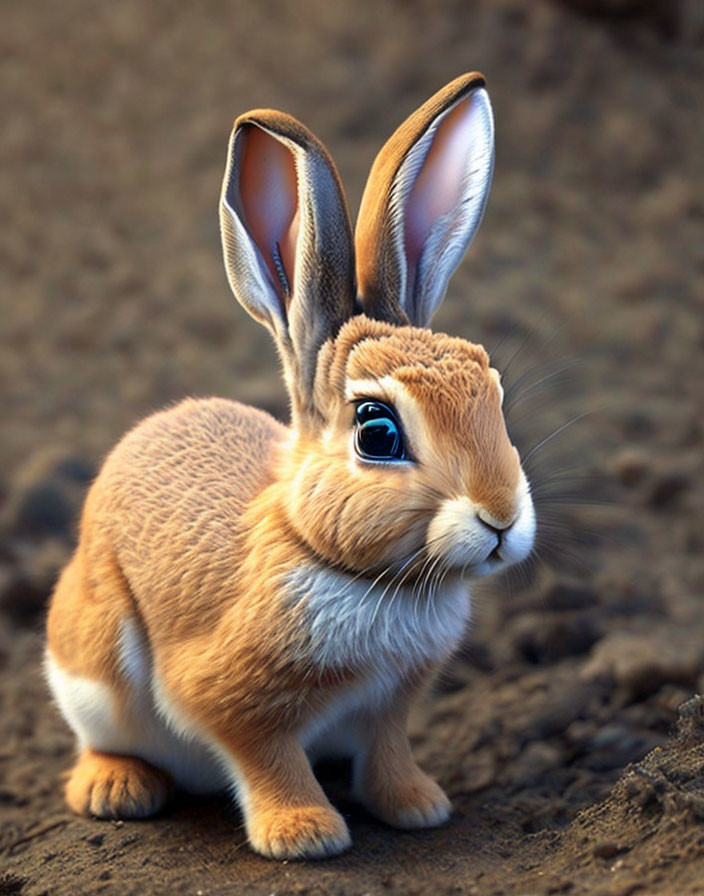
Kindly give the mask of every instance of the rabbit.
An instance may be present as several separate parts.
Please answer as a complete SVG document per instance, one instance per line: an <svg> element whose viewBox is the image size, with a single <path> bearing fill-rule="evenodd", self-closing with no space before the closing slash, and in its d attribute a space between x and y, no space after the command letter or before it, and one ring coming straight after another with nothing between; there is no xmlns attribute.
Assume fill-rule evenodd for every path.
<svg viewBox="0 0 704 896"><path fill-rule="evenodd" d="M219 209L226 275L238 301L274 335L290 400L290 426L259 410L222 398L188 399L141 422L110 453L85 498L78 544L51 597L45 669L54 700L76 736L78 759L67 777L65 796L72 811L101 818L144 818L162 809L176 788L199 794L229 790L240 805L250 848L276 860L337 855L351 844L347 823L329 801L311 769L321 756L352 759L352 797L388 825L412 830L446 823L452 807L444 791L415 763L405 731L409 704L456 647L470 618L469 581L525 559L532 549L536 525L529 485L504 423L501 380L483 347L427 328L484 213L493 169L493 117L483 75L470 72L447 84L402 124L376 157L364 192L354 239L342 186L328 151L300 122L275 110L254 110L237 119L231 136Z"/></svg>

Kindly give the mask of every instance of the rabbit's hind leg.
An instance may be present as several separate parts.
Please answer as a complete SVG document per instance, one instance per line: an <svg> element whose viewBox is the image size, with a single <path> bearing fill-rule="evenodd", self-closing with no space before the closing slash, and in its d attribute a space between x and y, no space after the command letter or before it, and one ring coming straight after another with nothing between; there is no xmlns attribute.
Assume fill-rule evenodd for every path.
<svg viewBox="0 0 704 896"><path fill-rule="evenodd" d="M81 555L75 557L63 573L53 596L48 622L49 642L45 659L45 674L59 709L76 736L79 758L67 777L66 796L69 806L77 812L107 818L133 818L151 815L163 806L172 788L170 776L159 769L161 755L152 756L148 749L154 740L148 704L148 681L132 681L128 672L136 672L134 656L127 667L124 635L134 609L119 569L106 555L101 567L91 576L84 574Z"/></svg>
<svg viewBox="0 0 704 896"><path fill-rule="evenodd" d="M168 774L138 756L141 751L138 720L129 709L116 700L112 688L107 683L72 675L63 670L48 652L46 662L49 682L62 713L75 733L80 753L77 762L69 772L65 792L68 806L79 814L108 818L138 818L150 816L161 809L173 791L172 779Z"/></svg>

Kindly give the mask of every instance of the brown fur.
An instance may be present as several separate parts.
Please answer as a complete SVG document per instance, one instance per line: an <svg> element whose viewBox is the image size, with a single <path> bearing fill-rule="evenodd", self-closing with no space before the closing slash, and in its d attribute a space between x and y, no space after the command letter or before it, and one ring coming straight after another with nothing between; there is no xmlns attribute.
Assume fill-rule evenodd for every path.
<svg viewBox="0 0 704 896"><path fill-rule="evenodd" d="M409 695L402 695L386 713L370 719L369 724L375 728L373 747L365 758L365 763L359 771L359 786L365 804L374 814L394 827L421 827L424 821L432 821L432 816L438 804L450 809L450 803L441 788L418 767L413 758L406 733L406 725L409 706Z"/></svg>
<svg viewBox="0 0 704 896"><path fill-rule="evenodd" d="M489 372L489 359L485 350L464 340L418 328L394 326L360 317L354 318L344 327L335 343L335 351L330 347L323 353L317 386L320 396L343 398L345 379L379 379L390 374L417 400L432 437L425 446L429 486L439 495L467 495L476 503L483 506L499 521L510 520L514 512L514 498L520 470L519 460L506 432L498 386Z"/></svg>
<svg viewBox="0 0 704 896"><path fill-rule="evenodd" d="M368 305L388 322L352 315L352 252L342 188L324 147L292 118L260 109L236 121L223 191L223 244L232 285L245 307L273 330L284 361L295 423L287 429L265 413L223 399L187 400L140 423L109 455L85 502L78 546L53 595L48 620L48 651L62 671L108 686L126 727L136 726L130 680L121 664L120 641L127 620L141 633L158 687L184 720L233 760L246 786L246 823L251 844L265 855L281 857L319 855L344 848L350 840L345 825L318 785L299 739L302 731L355 686L368 682L368 668L317 666L303 602L289 604L284 582L295 573L318 568L343 570L369 580L413 551L423 563L427 529L444 501L465 495L501 522L512 520L520 466L502 419L499 390L483 347L399 323L405 317L386 303ZM431 670L427 663L404 673L390 702L368 716L369 749L357 776L358 797L388 823L409 826L438 823L450 804L437 786L415 766L404 730L409 702ZM82 752L67 784L67 801L76 811L108 816L145 814L163 804L169 792L165 775L136 757L122 757L87 749ZM350 449L355 407L346 391L357 381L369 382L376 399L401 401L415 463L380 465L359 463ZM472 74L449 85L397 132L374 169L386 180L410 143L451 103L481 82ZM270 173L278 169L286 192L272 234L258 204ZM358 228L363 283L380 256L365 260L380 226L379 207ZM260 251L267 274L251 273L242 239ZM272 290L266 297L239 293L250 280ZM236 228L231 209L242 215L248 237ZM281 263L294 291L275 278ZM326 188L315 193L314 174Z"/></svg>

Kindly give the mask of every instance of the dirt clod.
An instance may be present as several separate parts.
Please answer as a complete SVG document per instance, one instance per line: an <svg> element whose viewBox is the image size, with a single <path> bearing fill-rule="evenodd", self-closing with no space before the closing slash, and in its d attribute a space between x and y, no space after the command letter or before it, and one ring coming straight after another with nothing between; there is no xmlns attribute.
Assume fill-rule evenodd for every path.
<svg viewBox="0 0 704 896"><path fill-rule="evenodd" d="M671 472L659 476L652 485L649 496L649 500L652 506L656 508L668 508L674 505L680 498L691 486L691 482L689 476L680 472Z"/></svg>
<svg viewBox="0 0 704 896"><path fill-rule="evenodd" d="M595 648L582 673L585 678L593 680L600 679L612 680L617 687L621 688L628 699L636 699L655 693L663 684L672 683L694 684L704 659L701 644L687 632L661 628L659 632L646 635L614 633L607 636Z"/></svg>

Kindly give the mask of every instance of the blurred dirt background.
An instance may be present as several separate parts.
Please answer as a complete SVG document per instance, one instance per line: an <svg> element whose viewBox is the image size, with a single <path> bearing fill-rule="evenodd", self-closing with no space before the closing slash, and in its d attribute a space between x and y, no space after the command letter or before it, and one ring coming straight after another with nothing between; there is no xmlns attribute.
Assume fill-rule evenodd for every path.
<svg viewBox="0 0 704 896"><path fill-rule="evenodd" d="M270 0L192 4L39 0L3 6L0 34L0 335L0 895L11 894L446 894L704 894L704 709L694 695L704 689L703 535L704 232L703 8L699 0L533 0L418 0L372 3ZM523 453L549 439L529 460L540 514L540 550L533 567L481 587L468 643L415 713L412 735L419 758L449 791L457 810L443 830L409 834L388 830L345 801L344 770L328 769L324 779L350 820L355 846L346 856L317 865L270 863L248 852L237 814L224 800L181 800L163 816L144 823L94 822L69 815L60 795L60 773L71 763L72 739L48 699L40 671L43 612L55 575L71 550L82 494L105 453L134 420L187 394L230 396L287 416L272 344L228 293L220 256L216 204L231 120L247 108L272 105L300 117L325 141L338 163L354 214L373 155L400 121L450 78L473 68L486 73L498 123L495 183L485 221L434 325L492 347L509 383L509 422Z"/></svg>

